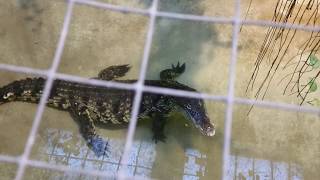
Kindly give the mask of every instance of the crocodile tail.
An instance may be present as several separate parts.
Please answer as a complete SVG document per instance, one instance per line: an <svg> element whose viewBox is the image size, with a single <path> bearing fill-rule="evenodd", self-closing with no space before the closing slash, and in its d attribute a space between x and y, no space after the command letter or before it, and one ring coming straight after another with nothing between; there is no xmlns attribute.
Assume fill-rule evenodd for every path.
<svg viewBox="0 0 320 180"><path fill-rule="evenodd" d="M18 80L20 81L15 81L0 88L0 104L7 103L5 102L18 101L31 102L35 103L39 102L40 98L41 98L42 92L44 86L45 80L44 78L26 78L28 79Z"/></svg>

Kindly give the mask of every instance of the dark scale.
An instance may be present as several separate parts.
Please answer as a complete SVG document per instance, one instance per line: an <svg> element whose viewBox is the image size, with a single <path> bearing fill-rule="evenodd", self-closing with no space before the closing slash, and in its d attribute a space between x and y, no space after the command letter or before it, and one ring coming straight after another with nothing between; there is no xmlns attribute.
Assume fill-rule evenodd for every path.
<svg viewBox="0 0 320 180"><path fill-rule="evenodd" d="M134 91L116 89L60 80L55 80L51 90L47 105L56 109L68 111L75 120L79 122L80 130L83 137L87 142L89 146L95 153L98 156L104 155L107 151L108 143L97 134L95 128L95 124L113 125L125 125L129 124L134 95ZM199 129L201 133L207 136L213 136L215 132L214 124L210 122L202 99L194 99L164 95L147 93L143 93L139 114L139 119L148 116L153 120L152 127L154 141L165 141L164 130L168 115L172 111L177 111L185 115L186 119L191 120L195 127ZM13 82L1 88L0 89L0 104L12 101L18 101L38 103L41 97L45 82L44 78L28 78L23 80ZM145 80L146 85L190 91L197 91L192 88L176 81L176 78L185 71L185 64L181 65L178 63L176 66L172 65L171 69L166 69L160 72L160 80ZM101 71L95 79L120 82L125 83L133 83L137 80L117 80L117 78L124 76L130 69L129 65L120 65L118 66L111 66Z"/></svg>

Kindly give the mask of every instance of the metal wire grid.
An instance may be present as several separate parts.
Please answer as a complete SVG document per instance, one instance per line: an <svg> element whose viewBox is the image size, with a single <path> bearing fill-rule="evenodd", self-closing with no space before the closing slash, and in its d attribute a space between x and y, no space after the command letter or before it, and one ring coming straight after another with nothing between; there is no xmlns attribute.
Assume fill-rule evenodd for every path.
<svg viewBox="0 0 320 180"><path fill-rule="evenodd" d="M0 162L6 162L17 163L18 167L15 180L22 180L26 166L49 169L66 172L77 173L102 177L112 177L108 172L80 169L73 169L67 166L50 164L46 162L28 159L34 143L37 131L41 121L42 114L54 80L55 78L107 87L111 87L130 90L135 90L135 95L133 109L121 164L127 164L128 154L132 144L142 92L148 92L193 98L199 98L218 101L224 101L227 105L226 112L224 136L223 165L223 179L227 179L227 168L229 160L232 120L233 104L239 104L252 105L270 108L311 113L320 114L320 109L312 107L303 107L296 105L240 98L234 97L235 74L237 58L237 54L238 34L240 25L248 25L284 28L308 31L320 31L320 26L308 26L286 23L286 24L267 21L255 20L242 20L240 16L240 0L235 0L235 12L233 18L225 18L193 15L167 12L157 11L158 0L153 0L152 6L148 9L139 9L113 5L92 0L68 0L67 10L57 47L51 67L47 70L42 70L31 68L4 64L0 64L0 70L24 73L45 76L47 79L45 86L43 95L40 101L24 151L22 155L18 157L4 155L0 155ZM143 84L145 77L152 40L156 17L163 17L177 19L208 22L233 25L233 38L230 64L228 92L227 96L217 96L204 93L197 93L163 88L146 86ZM75 76L58 73L57 70L63 50L70 23L73 8L76 3L119 12L139 14L149 16L150 20L140 73L137 83L133 84L125 84L114 82L107 82L91 79L87 79ZM117 179L146 179L141 177L127 177L121 169L117 175Z"/></svg>

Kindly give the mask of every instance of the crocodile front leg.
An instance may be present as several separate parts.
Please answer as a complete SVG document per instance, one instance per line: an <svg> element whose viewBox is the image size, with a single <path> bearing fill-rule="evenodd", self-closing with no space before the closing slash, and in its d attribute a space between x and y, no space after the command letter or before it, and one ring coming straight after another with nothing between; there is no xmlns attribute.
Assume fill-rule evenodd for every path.
<svg viewBox="0 0 320 180"><path fill-rule="evenodd" d="M185 63L183 63L180 67L180 65L179 61L175 67L172 63L172 65L171 69L166 69L160 72L160 79L163 80L172 81L176 79L178 77L183 73L184 73L185 69Z"/></svg>
<svg viewBox="0 0 320 180"><path fill-rule="evenodd" d="M106 141L98 135L96 133L94 122L94 120L91 115L89 110L86 106L85 104L77 102L73 102L71 108L70 107L70 112L73 118L79 123L80 129L81 134L86 141L88 146L90 147L95 154L99 157L106 154L108 151L108 142Z"/></svg>
<svg viewBox="0 0 320 180"><path fill-rule="evenodd" d="M152 125L153 139L155 142L156 144L159 141L165 142L166 138L165 133L164 135L164 130L167 120L167 115L164 115L160 112L156 112L154 113L153 113L151 117L152 117L153 121Z"/></svg>
<svg viewBox="0 0 320 180"><path fill-rule="evenodd" d="M153 139L156 143L159 141L165 142L166 138L165 134L164 133L165 126L167 122L169 113L172 109L172 105L173 105L171 101L163 96L161 96L159 100L150 113L153 120L152 127L153 135Z"/></svg>

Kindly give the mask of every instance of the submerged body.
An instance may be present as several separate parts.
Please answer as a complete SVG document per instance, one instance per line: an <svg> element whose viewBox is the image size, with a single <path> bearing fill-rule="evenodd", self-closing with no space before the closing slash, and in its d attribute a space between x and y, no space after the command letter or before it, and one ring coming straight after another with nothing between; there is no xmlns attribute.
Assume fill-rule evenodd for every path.
<svg viewBox="0 0 320 180"><path fill-rule="evenodd" d="M107 150L108 143L95 133L95 124L118 125L124 125L129 124L134 95L134 91L116 89L60 80L54 80L52 88L47 103L48 106L67 111L71 114L74 119L79 122L80 130L82 135L96 155L103 155ZM214 126L210 121L206 113L203 101L200 99L194 99L164 95L147 93L143 93L139 113L139 118L147 116L153 118L152 130L154 134L153 138L156 142L165 140L164 127L167 120L167 116L171 111L176 110L182 112L188 119L192 120L193 124L206 136L213 136L215 131ZM45 83L45 78L27 78L27 79L16 81L0 88L0 104L12 101L18 101L39 103ZM173 80L184 71L184 65L176 67L172 66L172 69L168 69L161 72L161 80L145 80L146 85L192 91L196 90ZM126 64L121 66L111 66L101 71L97 79L106 80L115 80L115 78L124 76L129 69ZM130 83L134 83L136 80L116 80L117 82Z"/></svg>

